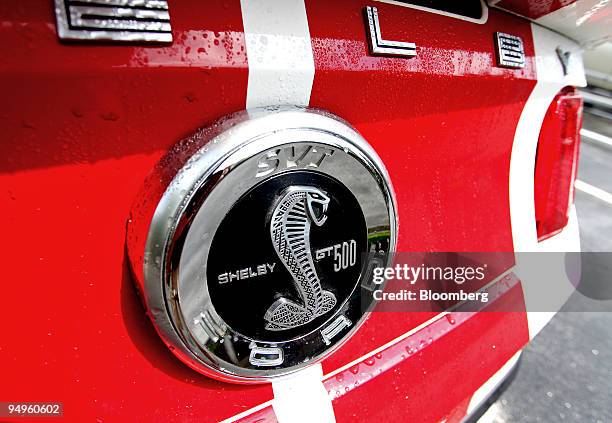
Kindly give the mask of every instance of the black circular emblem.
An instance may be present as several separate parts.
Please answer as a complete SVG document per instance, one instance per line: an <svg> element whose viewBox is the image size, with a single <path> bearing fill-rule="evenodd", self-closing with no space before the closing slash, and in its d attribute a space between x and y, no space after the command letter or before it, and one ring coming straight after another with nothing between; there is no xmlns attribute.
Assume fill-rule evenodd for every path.
<svg viewBox="0 0 612 423"><path fill-rule="evenodd" d="M128 250L135 279L155 328L178 358L202 374L232 382L261 382L290 373L325 357L357 330L366 315L361 303L359 284L368 282L368 271L363 262L366 252L393 252L396 239L395 202L384 165L366 141L346 123L324 112L296 108L258 109L233 115L178 144L163 158L145 183L145 188L131 213L133 217L128 228Z"/></svg>
<svg viewBox="0 0 612 423"><path fill-rule="evenodd" d="M361 207L349 190L333 178L316 172L300 171L281 174L257 185L239 199L222 221L212 241L207 268L208 287L212 304L221 318L233 329L246 337L261 341L280 341L313 331L333 315L355 288L360 275L362 255L367 252L367 230ZM287 208L275 227L273 223L274 212L280 213L283 207ZM285 310L276 310L276 315L286 312L289 316L275 317L273 308L280 303ZM317 203L315 195L322 195L324 202ZM285 245L285 252L279 255L280 245ZM325 219L321 225L315 224L317 220ZM309 201L314 215L310 216Z"/></svg>

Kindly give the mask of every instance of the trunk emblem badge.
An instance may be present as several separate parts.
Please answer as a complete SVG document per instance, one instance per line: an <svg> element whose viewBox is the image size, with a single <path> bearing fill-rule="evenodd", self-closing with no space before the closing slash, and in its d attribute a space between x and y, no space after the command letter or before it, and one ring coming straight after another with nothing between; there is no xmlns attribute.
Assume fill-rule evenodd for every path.
<svg viewBox="0 0 612 423"><path fill-rule="evenodd" d="M379 56L394 56L413 57L417 55L415 43L398 41L386 40L382 38L381 30L378 15L378 11L376 7L367 6L365 9L366 26L366 30L368 37L368 42L371 54Z"/></svg>
<svg viewBox="0 0 612 423"><path fill-rule="evenodd" d="M520 37L496 31L495 36L496 54L498 66L508 68L523 68L525 64L525 54L522 40Z"/></svg>
<svg viewBox="0 0 612 423"><path fill-rule="evenodd" d="M369 254L388 259L396 244L396 216L394 196L385 167L369 144L349 125L328 113L302 108L285 107L253 110L235 114L183 141L170 150L148 178L130 216L127 244L134 279L153 323L163 340L181 360L205 375L232 382L260 382L282 376L323 358L359 327L373 302L361 296L361 287L371 285Z"/></svg>
<svg viewBox="0 0 612 423"><path fill-rule="evenodd" d="M55 9L58 37L63 40L115 41L130 42L144 42L165 43L172 42L172 34L167 0L123 0L119 1L99 0L55 0Z"/></svg>

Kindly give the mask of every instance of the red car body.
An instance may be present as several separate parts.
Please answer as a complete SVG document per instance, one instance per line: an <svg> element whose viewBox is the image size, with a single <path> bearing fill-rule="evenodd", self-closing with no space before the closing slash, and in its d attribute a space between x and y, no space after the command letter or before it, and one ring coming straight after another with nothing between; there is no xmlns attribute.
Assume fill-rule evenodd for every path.
<svg viewBox="0 0 612 423"><path fill-rule="evenodd" d="M178 361L154 332L134 288L125 250L126 226L134 200L147 174L173 144L223 116L246 108L250 59L247 53L240 1L170 3L174 42L168 45L63 43L58 40L51 1L4 2L0 6L0 59L1 207L4 224L2 336L0 343L0 401L63 402L64 418L69 421L276 421L272 385L233 385L202 376ZM396 193L399 223L398 251L514 251L523 229L514 224L512 166L521 119L538 83L546 85L551 94L538 109L543 116L555 92L567 85L579 85L583 75L569 81L558 71L547 80L538 71L533 22L490 7L485 22L477 23L412 8L376 2L384 32L389 39L410 40L418 46L417 58L377 57L369 54L362 13L367 1L305 1L315 71L308 106L327 110L347 120L367 139L387 166ZM500 303L512 303L515 310L490 313L373 313L355 335L322 363L323 378L337 421L461 421L474 407L473 395L525 346L537 330L529 326L520 278L510 271ZM522 37L526 56L524 69L507 69L496 66L493 38L495 31ZM575 227L554 236L576 239ZM554 35L571 49L577 48L570 40Z"/></svg>

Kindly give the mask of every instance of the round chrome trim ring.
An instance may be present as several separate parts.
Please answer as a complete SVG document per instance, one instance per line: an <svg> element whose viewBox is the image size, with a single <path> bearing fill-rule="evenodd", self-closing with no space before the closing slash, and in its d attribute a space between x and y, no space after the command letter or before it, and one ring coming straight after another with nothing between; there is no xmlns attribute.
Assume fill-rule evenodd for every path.
<svg viewBox="0 0 612 423"><path fill-rule="evenodd" d="M147 232L143 258L141 288L145 304L157 331L176 356L198 372L226 381L241 383L267 382L272 378L292 373L328 355L350 337L364 320L362 315L344 334L319 353L311 357L300 357L301 341L311 343L312 332L297 339L286 340L295 343L289 366L257 369L237 365L214 354L206 347L215 337L207 332L208 340L194 329L194 320L198 313L207 310L206 319L212 318L211 329L225 324L211 304L208 292L205 269L211 240L220 222L241 195L260 182L295 169L278 169L260 178L253 178L252 173L262 155L281 148L309 145L319 149L331 148L339 152L318 169L308 169L331 176L346 186L358 200L362 208L370 202L375 204L363 211L368 231L387 226L389 252L396 250L397 226L395 199L388 174L382 162L370 145L350 125L325 111L282 106L237 113L202 131L184 142L185 148L175 148L162 161L177 172L158 201L148 206L155 209ZM248 341L263 347L274 345L245 337L225 325L222 329L230 341L246 345ZM195 152L186 160L179 158L186 150ZM161 183L155 174L147 184ZM138 251L130 251L130 256L138 255ZM338 312L321 326L336 317Z"/></svg>

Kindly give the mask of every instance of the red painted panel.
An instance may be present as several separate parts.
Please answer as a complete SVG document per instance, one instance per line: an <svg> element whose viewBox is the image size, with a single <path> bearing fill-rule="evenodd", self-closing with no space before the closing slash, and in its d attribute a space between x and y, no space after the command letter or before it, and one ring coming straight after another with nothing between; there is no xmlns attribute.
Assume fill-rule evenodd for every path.
<svg viewBox="0 0 612 423"><path fill-rule="evenodd" d="M0 91L5 101L0 104L0 206L5 222L3 296L0 362L2 400L31 401L63 401L66 418L71 421L97 420L216 420L236 414L272 398L270 386L237 386L206 379L181 364L160 341L138 302L125 259L125 225L131 205L145 177L164 151L180 139L224 115L244 108L248 74L239 1L202 3L194 0L170 3L175 42L170 46L58 43L50 0L0 3ZM479 25L397 6L378 4L384 36L390 38L417 42L419 55L414 59L369 57L361 12L364 2L306 2L317 70L310 106L328 109L354 124L379 152L392 175L400 209L400 251L500 251L512 249L508 212L507 183L510 152L516 121L534 84L533 49L528 23L492 10L488 24ZM402 364L391 382L405 384L407 374L416 376L432 396L436 391L436 378L417 375L422 367L437 377L449 369L448 380L464 376L466 364L503 335L500 328L514 328L507 347L482 362L483 371L465 386L464 393L499 366L501 360L525 342L525 316L491 313L475 316L468 330L435 342L419 364ZM357 358L430 318L431 314L374 314L357 335L323 364L326 373ZM494 67L493 32L499 30L523 37L528 58L526 68L519 72ZM358 411L373 417L377 414L351 400L354 391L334 404L341 420ZM380 388L385 379L367 384L361 396ZM462 407L464 397L449 398L447 406ZM388 411L401 415L400 402L391 404ZM460 352L450 356L449 346Z"/></svg>
<svg viewBox="0 0 612 423"><path fill-rule="evenodd" d="M198 1L173 2L170 9L175 41L171 46L120 45L116 43L96 44L75 42L59 44L55 30L55 20L50 0L39 0L16 3L0 3L0 44L3 54L0 70L3 98L11 100L0 104L0 116L6 140L0 146L0 155L3 159L2 172L78 163L92 163L99 160L160 151L222 116L245 108L248 71L239 1L207 5L205 13L193 13L202 8Z"/></svg>
<svg viewBox="0 0 612 423"><path fill-rule="evenodd" d="M529 340L528 329L524 311L523 296L520 281L512 275L497 282L488 290L493 298L482 312L454 311L372 353L325 377L324 385L332 398L337 421L379 421L386 419L408 421L437 421L458 422L464 419L473 392L481 386ZM243 422L275 422L276 418L272 405L267 405L237 421ZM385 313L390 321L401 313Z"/></svg>
<svg viewBox="0 0 612 423"><path fill-rule="evenodd" d="M193 13L203 9L199 1L171 2L171 14L175 40L172 46L150 46L76 43L60 44L57 39L51 0L0 3L0 89L4 100L0 105L1 140L0 145L0 207L5 224L4 274L2 281L3 296L13 299L0 309L2 336L0 343L0 397L4 401L63 401L66 421L127 421L215 420L238 413L273 397L270 386L242 387L220 383L200 375L180 363L162 343L146 316L135 292L125 257L125 227L129 212L144 179L164 150L195 130L228 113L244 109L248 73L239 1L206 4L206 13Z"/></svg>
<svg viewBox="0 0 612 423"><path fill-rule="evenodd" d="M421 330L356 364L326 381L325 386L335 398L334 407L338 421L378 421L393 420L401 416L403 421L462 421L473 392L485 382L528 341L528 330L524 312L505 312L500 310L516 309L515 304L522 304L523 295L520 284L515 278L510 282L502 281L497 284L508 284L503 295L482 313L455 312L437 320ZM388 313L391 318L398 313Z"/></svg>
<svg viewBox="0 0 612 423"><path fill-rule="evenodd" d="M369 55L361 10L369 3L346 1L326 2L306 1L316 69L310 106L326 109L343 117L356 127L373 146L386 164L395 189L399 211L399 252L440 251L513 251L508 200L509 163L516 125L525 103L535 84L534 48L529 22L491 9L488 21L482 25L400 6L377 3L382 34L385 39L417 43L417 56L413 58L375 57ZM364 354L373 345L382 345L432 317L429 313L393 313L393 318L375 313L353 338L323 364L326 373ZM527 58L525 69L513 70L496 67L493 35L497 30L522 37Z"/></svg>
<svg viewBox="0 0 612 423"><path fill-rule="evenodd" d="M576 2L576 0L502 0L494 4L495 6L518 14L532 19L536 19L562 8L570 5Z"/></svg>

